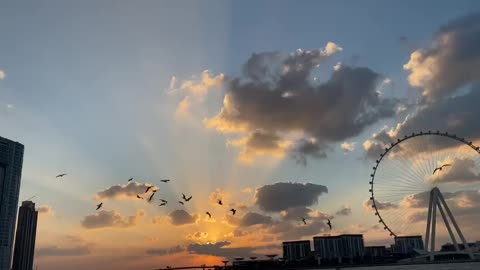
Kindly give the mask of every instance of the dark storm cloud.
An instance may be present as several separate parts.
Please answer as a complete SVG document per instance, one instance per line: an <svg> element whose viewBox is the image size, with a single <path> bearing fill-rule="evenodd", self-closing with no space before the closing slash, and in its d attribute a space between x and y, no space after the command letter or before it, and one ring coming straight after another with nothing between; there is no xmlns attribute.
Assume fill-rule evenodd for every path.
<svg viewBox="0 0 480 270"><path fill-rule="evenodd" d="M159 248L155 249L155 248L145 250L147 255L159 256L170 255L174 254L179 253L185 250L185 249L180 246L175 246L177 247L167 248Z"/></svg>
<svg viewBox="0 0 480 270"><path fill-rule="evenodd" d="M59 247L54 246L50 247L41 247L36 249L35 254L35 255L39 257L54 256L80 256L87 255L91 253L88 247L89 246L68 247Z"/></svg>
<svg viewBox="0 0 480 270"><path fill-rule="evenodd" d="M133 182L130 182L126 185L115 185L108 188L104 190L97 192L97 199L119 198L131 198L136 199L136 195L145 193L145 191L150 184ZM159 189L156 187L152 188L155 189Z"/></svg>
<svg viewBox="0 0 480 270"><path fill-rule="evenodd" d="M86 216L81 222L82 227L88 229L94 229L111 227L118 228L125 228L130 227L136 225L137 219L144 216L145 214L143 210L138 211L138 213L134 216L124 216L114 211L108 211L102 210L98 212L98 213Z"/></svg>
<svg viewBox="0 0 480 270"><path fill-rule="evenodd" d="M412 53L410 60L403 68L411 72L409 76L409 81L412 86L419 88L428 101L433 101L450 95L456 92L462 87L469 84L480 81L480 45L480 13L475 13L455 20L441 27L439 31L435 34L431 47L417 50Z"/></svg>
<svg viewBox="0 0 480 270"><path fill-rule="evenodd" d="M260 224L265 225L273 224L272 223L272 217L253 212L247 212L242 218L240 222L240 226L242 226L246 227Z"/></svg>
<svg viewBox="0 0 480 270"><path fill-rule="evenodd" d="M224 101L224 106L219 114L208 121L208 126L216 129L221 132L239 132L247 135L260 130L266 133L285 138L286 134L293 132L300 132L304 134L293 153L301 163L305 163L306 156L324 157L326 145L344 140L360 134L365 128L381 119L395 115L396 100L382 98L376 90L381 77L379 74L367 68L357 68L345 66L334 72L326 82L320 84L314 83L309 79L314 68L328 58L334 52L339 50L325 48L324 50L304 51L300 50L285 57L280 56L274 53L255 54L248 60L244 70L244 77L231 79L227 87L227 91ZM264 145L273 145L269 139ZM306 145L312 138L315 142Z"/></svg>
<svg viewBox="0 0 480 270"><path fill-rule="evenodd" d="M196 215L192 215L187 212L184 210L175 210L169 214L170 220L173 225L177 225L178 226L190 224L194 223L198 220L198 216Z"/></svg>
<svg viewBox="0 0 480 270"><path fill-rule="evenodd" d="M300 183L280 182L270 185L265 185L258 189L256 193L256 203L263 211L278 212L293 207L302 207L310 206L318 202L318 197L323 194L329 192L326 186L309 183L304 184Z"/></svg>

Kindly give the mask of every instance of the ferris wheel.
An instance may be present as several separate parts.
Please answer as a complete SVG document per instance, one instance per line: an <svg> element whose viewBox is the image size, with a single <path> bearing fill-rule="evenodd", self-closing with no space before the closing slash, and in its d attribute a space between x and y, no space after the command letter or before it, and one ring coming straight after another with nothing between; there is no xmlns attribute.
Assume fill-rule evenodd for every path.
<svg viewBox="0 0 480 270"><path fill-rule="evenodd" d="M480 178L480 147L465 139L454 134L429 131L409 134L385 145L384 150L377 159L371 175L369 191L371 195L369 203L380 224L393 237L416 234L421 234L425 232L423 226L416 226L416 223L425 221L430 214L428 211L429 195L433 189L442 190L447 196L469 185L478 185Z"/></svg>

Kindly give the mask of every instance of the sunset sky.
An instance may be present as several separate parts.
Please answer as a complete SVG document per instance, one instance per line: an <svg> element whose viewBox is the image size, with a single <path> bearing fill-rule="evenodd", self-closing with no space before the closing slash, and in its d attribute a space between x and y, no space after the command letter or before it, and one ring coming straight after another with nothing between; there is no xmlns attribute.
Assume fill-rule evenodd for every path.
<svg viewBox="0 0 480 270"><path fill-rule="evenodd" d="M328 233L363 233L367 244L390 244L394 241L378 222L368 203L370 174L380 152L398 137L424 130L437 130L453 132L480 143L480 108L480 1L171 1L17 1L5 1L0 4L0 136L25 144L25 152L20 201L35 195L34 201L40 212L37 236L35 265L42 269L153 269L168 265L219 264L224 257L280 254L281 241L305 239ZM480 232L473 227L480 222L479 170L476 157L469 156L468 175L453 170L442 181L450 185L447 200L456 213L468 240L480 240ZM412 217L423 212L425 199L420 188L401 201ZM443 157L442 161L467 160L451 154L452 146L435 143L435 153ZM425 228L424 219L411 218L406 233L422 233ZM137 193L146 198L145 190L148 185L159 187L152 203L136 198ZM194 198L183 206L178 203L183 193ZM416 147L406 148L412 159L421 151ZM326 218L330 218L334 226L331 232L327 229ZM160 198L169 201L165 207L158 206ZM54 178L59 173L68 173L64 178ZM228 210L232 208L238 210L234 217ZM394 173L409 173L397 168ZM94 210L101 201L103 209Z"/></svg>

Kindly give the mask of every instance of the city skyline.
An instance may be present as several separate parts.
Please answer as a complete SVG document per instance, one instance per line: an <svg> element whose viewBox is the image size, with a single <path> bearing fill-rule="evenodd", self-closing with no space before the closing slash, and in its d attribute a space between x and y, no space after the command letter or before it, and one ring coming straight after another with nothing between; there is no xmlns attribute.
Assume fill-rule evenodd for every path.
<svg viewBox="0 0 480 270"><path fill-rule="evenodd" d="M166 1L133 3L126 1L88 1L80 3L0 3L0 25L6 26L0 46L0 118L0 136L26 145L19 201L33 197L39 214L34 264L41 268L56 269L134 268L153 269L169 265L221 264L223 257L281 254L283 241L309 239L326 234L364 234L365 246L386 245L395 242L372 211L368 189L372 167L385 147L404 135L427 130L456 133L479 146L480 132L476 127L480 55L477 44L480 33L480 2L463 0L455 3L431 1L395 3L328 1L298 3L286 1L211 1L206 2ZM472 173L450 181L451 188L442 191L469 243L480 239L475 226L480 220L480 168L477 159L467 164ZM424 235L426 220L421 218L427 200L422 192L413 192L399 203L408 212L409 232ZM438 161L446 164L452 160L448 144L435 150L446 158ZM449 239L445 230L437 231L437 248ZM421 152L411 146L406 155ZM169 202L163 207L159 198Z"/></svg>

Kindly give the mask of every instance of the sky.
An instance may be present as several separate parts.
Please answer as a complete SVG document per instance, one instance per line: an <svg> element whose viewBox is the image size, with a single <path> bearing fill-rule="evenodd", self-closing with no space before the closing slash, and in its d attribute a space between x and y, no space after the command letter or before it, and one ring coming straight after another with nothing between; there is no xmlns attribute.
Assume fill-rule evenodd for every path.
<svg viewBox="0 0 480 270"><path fill-rule="evenodd" d="M150 269L171 265L218 264L225 257L279 254L281 241L304 239L323 234L364 233L365 243L390 245L394 240L378 221L369 204L369 176L381 152L399 137L423 130L447 131L479 143L480 131L477 124L480 71L480 2L473 1L211 1L21 1L0 3L0 136L24 143L25 151L20 201L32 197L40 212L37 237L35 264L41 269L80 269L129 268ZM378 182L387 186L387 194L379 201L387 223L400 234L423 233L427 186L403 182L424 171L417 180L445 186L445 196L469 240L480 240L480 234L474 229L480 208L478 159L474 150L439 140L413 139L380 165ZM431 179L430 170L443 162L455 164ZM388 193L405 184L409 191L391 202ZM157 191L149 204L145 189L152 184ZM194 198L183 205L178 203L183 193ZM326 219L332 219L333 231L327 229ZM160 198L168 201L167 206L158 206ZM61 173L69 174L61 179L54 176ZM447 242L445 231L439 237Z"/></svg>

